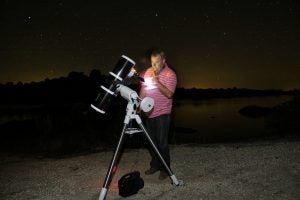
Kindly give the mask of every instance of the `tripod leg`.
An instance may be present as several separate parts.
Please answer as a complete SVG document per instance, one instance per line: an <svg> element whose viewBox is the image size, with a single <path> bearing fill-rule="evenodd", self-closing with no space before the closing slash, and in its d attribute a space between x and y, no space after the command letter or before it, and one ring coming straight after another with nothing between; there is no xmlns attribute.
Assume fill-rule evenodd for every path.
<svg viewBox="0 0 300 200"><path fill-rule="evenodd" d="M120 152L124 137L127 126L127 125L125 122L123 128L121 135L116 149L114 153L113 157L111 161L110 166L108 171L102 188L101 191L99 198L99 200L104 200L106 196L107 192L108 189L112 180L113 176L116 171L117 167L117 163L119 156Z"/></svg>
<svg viewBox="0 0 300 200"><path fill-rule="evenodd" d="M170 168L166 163L164 159L161 155L159 151L153 142L147 131L144 126L142 122L140 117L137 114L135 117L138 124L143 131L145 135L150 143L155 153L158 157L161 162L165 168L171 179L174 185L175 184L177 187L179 184L179 182L176 177L173 173Z"/></svg>

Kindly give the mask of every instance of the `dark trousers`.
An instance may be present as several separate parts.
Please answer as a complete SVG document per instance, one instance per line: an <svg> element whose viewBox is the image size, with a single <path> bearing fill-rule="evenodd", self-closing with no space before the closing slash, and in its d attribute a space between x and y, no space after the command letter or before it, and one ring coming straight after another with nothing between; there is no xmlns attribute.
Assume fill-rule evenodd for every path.
<svg viewBox="0 0 300 200"><path fill-rule="evenodd" d="M146 126L150 136L156 146L167 164L170 168L170 159L168 141L168 136L170 124L170 116L169 114L165 114L157 117L151 118L147 118L146 121ZM151 146L148 143L148 148L150 152L152 158L150 164L151 167L156 168L161 170L164 169L164 168L159 159L154 152Z"/></svg>

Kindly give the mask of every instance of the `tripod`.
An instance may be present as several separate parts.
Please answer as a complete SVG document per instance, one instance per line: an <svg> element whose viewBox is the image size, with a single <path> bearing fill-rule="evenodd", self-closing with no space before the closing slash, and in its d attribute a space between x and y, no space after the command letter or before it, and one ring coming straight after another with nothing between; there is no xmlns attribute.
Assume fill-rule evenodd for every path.
<svg viewBox="0 0 300 200"><path fill-rule="evenodd" d="M103 200L106 198L107 190L108 190L114 174L116 171L117 166L116 166L120 155L120 151L122 146L125 134L132 134L127 128L131 121L131 120L135 120L141 129L141 132L143 132L149 142L155 153L158 157L168 174L174 185L178 186L182 184L182 183L178 181L176 177L168 166L150 137L149 134L144 126L140 117L136 112L139 103L137 98L127 98L128 100L125 119L124 120L124 124L118 143L112 159L102 188L100 193L99 200Z"/></svg>

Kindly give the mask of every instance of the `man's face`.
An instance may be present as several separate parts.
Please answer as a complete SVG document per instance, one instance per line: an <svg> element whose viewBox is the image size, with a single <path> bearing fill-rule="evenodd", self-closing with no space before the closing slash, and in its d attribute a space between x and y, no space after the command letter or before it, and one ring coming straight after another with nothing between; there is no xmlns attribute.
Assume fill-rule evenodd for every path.
<svg viewBox="0 0 300 200"><path fill-rule="evenodd" d="M155 56L151 56L151 64L156 74L158 74L161 70L165 64L165 59L160 56L161 55L157 55Z"/></svg>

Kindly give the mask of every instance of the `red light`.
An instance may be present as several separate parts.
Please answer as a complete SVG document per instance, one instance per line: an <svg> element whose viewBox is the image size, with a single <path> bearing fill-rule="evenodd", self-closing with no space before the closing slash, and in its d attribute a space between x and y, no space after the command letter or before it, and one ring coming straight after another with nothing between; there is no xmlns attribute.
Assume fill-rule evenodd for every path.
<svg viewBox="0 0 300 200"><path fill-rule="evenodd" d="M114 165L112 170L112 174L114 174L116 172L117 168L117 167L118 166Z"/></svg>

